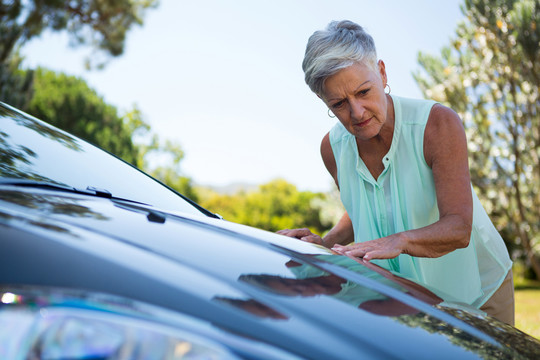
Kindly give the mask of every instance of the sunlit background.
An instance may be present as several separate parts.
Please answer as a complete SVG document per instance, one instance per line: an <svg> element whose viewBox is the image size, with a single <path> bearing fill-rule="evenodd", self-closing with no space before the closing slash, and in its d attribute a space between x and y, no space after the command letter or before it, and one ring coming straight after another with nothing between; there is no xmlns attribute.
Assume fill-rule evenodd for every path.
<svg viewBox="0 0 540 360"><path fill-rule="evenodd" d="M126 111L135 104L142 112L143 118L160 137L177 141L186 154L181 164L181 171L199 185L225 186L231 183L258 184L280 177L296 185L300 190L325 191L331 188L332 182L320 159L319 142L335 121L327 116L326 108L304 83L301 63L308 37L315 31L324 28L330 20L350 19L365 27L375 39L379 57L385 61L392 93L407 97L422 98L421 93L410 72L418 69L417 55L419 51L437 54L453 35L457 24L463 17L458 0L436 1L427 0L399 1L339 0L335 1L289 0L265 1L235 0L228 1L208 0L199 1L161 0L158 7L147 11L143 27L134 27L128 34L124 55L111 60L104 70L85 71L84 58L90 51L88 47L70 48L67 32L47 33L23 46L24 65L30 68L41 66L84 78L108 103Z"/></svg>

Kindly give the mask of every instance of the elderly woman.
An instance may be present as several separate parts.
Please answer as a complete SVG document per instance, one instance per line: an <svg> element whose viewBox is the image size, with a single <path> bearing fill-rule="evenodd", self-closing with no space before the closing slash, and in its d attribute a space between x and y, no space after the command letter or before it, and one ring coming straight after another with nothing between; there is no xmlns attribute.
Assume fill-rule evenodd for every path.
<svg viewBox="0 0 540 360"><path fill-rule="evenodd" d="M514 324L514 304L511 262L505 245L473 191L470 182L466 139L461 120L453 110L432 101L409 99L391 95L384 62L377 57L373 39L361 26L349 21L331 22L326 30L315 32L309 39L303 63L306 84L328 106L329 115L340 120L322 140L321 151L324 164L338 186L346 212L337 224L323 239L306 229L283 230L278 233L328 247L338 253L374 261L384 267L447 294L460 301L472 305L505 322Z"/></svg>

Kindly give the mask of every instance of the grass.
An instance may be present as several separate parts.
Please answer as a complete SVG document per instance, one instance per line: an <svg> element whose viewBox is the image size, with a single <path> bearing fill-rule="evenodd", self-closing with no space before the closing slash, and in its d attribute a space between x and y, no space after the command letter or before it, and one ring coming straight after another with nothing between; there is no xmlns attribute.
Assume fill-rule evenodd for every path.
<svg viewBox="0 0 540 360"><path fill-rule="evenodd" d="M515 278L514 277L515 289L515 327L524 332L540 340L540 281L533 281Z"/></svg>

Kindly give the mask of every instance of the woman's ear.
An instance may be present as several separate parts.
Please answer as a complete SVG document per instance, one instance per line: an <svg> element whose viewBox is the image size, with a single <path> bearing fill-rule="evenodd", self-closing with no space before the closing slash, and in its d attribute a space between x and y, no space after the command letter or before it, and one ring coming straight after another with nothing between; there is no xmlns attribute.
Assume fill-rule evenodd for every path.
<svg viewBox="0 0 540 360"><path fill-rule="evenodd" d="M387 77L385 67L383 60L379 60L378 63L379 73L383 82L383 86L386 86L387 82Z"/></svg>

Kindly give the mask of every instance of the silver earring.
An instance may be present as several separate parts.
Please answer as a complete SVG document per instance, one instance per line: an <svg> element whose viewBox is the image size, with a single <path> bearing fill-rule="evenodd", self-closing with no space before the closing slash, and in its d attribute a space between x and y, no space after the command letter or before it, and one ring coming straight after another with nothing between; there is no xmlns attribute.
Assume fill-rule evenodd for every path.
<svg viewBox="0 0 540 360"><path fill-rule="evenodd" d="M336 116L332 113L330 109L328 109L327 113L328 111L328 116L331 118L335 118Z"/></svg>
<svg viewBox="0 0 540 360"><path fill-rule="evenodd" d="M384 90L385 88L385 94L390 94L391 90L391 89L388 83L386 84ZM386 88L388 88L388 92L386 92Z"/></svg>

